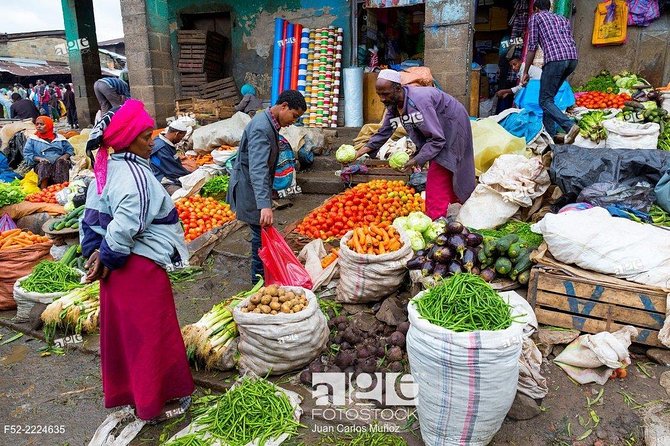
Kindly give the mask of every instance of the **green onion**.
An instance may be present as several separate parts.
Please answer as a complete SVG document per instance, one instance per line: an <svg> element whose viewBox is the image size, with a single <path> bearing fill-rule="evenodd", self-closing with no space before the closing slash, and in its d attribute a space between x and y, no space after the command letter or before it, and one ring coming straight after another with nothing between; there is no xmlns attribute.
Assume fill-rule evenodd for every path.
<svg viewBox="0 0 670 446"><path fill-rule="evenodd" d="M413 300L421 317L438 326L457 332L467 332L483 330L503 330L509 327L514 320L511 315L511 306L503 300L493 288L479 276L462 272L440 282L421 296Z"/></svg>

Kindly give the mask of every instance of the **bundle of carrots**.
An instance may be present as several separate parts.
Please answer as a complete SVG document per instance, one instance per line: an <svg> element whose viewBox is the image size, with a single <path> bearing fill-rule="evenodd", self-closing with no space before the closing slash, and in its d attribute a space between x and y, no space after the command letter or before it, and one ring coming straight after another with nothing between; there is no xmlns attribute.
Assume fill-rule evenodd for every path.
<svg viewBox="0 0 670 446"><path fill-rule="evenodd" d="M213 158L211 154L207 154L203 155L198 155L195 161L198 166L202 166L206 164L213 164L214 162Z"/></svg>
<svg viewBox="0 0 670 446"><path fill-rule="evenodd" d="M321 259L321 267L325 269L326 268L334 262L339 256L339 250L335 248L331 249L330 253Z"/></svg>
<svg viewBox="0 0 670 446"><path fill-rule="evenodd" d="M366 254L379 255L391 252L396 251L403 245L399 234L394 227L386 222L383 222L377 225L372 224L368 226L354 229L351 239L347 242L347 246L354 251L360 254Z"/></svg>
<svg viewBox="0 0 670 446"><path fill-rule="evenodd" d="M237 147L230 146L230 145L223 144L218 148L215 150L222 151L233 151L237 150Z"/></svg>
<svg viewBox="0 0 670 446"><path fill-rule="evenodd" d="M63 182L65 183L56 184L49 186L37 193L26 196L25 200L31 202L43 202L56 204L58 203L55 196L56 193L69 186L69 182Z"/></svg>
<svg viewBox="0 0 670 446"><path fill-rule="evenodd" d="M19 228L0 232L0 250L5 250L21 248L49 241L47 237L40 236L28 231L23 231Z"/></svg>

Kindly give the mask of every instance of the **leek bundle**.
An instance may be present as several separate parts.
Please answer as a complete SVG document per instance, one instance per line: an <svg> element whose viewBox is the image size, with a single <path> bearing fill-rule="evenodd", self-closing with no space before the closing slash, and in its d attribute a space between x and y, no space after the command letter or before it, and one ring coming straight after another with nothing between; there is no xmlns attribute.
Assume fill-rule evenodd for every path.
<svg viewBox="0 0 670 446"><path fill-rule="evenodd" d="M256 293L264 285L261 279L252 290L240 293L227 300L214 305L212 309L203 315L196 323L182 327L182 334L186 348L188 358L192 361L201 360L207 368L211 368L220 361L223 356L227 353L232 344L239 334L232 313L234 307L247 297Z"/></svg>
<svg viewBox="0 0 670 446"><path fill-rule="evenodd" d="M44 332L48 343L52 343L56 327L61 326L68 328L74 327L75 334L80 334L83 332L92 332L98 329L99 309L100 305L99 300L100 285L97 281L79 288L77 288L57 299L46 307L41 316L41 318L45 324Z"/></svg>

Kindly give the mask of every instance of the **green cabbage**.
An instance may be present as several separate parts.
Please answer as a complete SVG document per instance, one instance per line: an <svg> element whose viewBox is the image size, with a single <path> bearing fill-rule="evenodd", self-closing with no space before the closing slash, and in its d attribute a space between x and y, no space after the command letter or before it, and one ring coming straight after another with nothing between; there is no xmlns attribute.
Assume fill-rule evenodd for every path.
<svg viewBox="0 0 670 446"><path fill-rule="evenodd" d="M391 168L396 169L402 169L409 160L409 155L405 152L400 151L393 153L389 159L389 164Z"/></svg>
<svg viewBox="0 0 670 446"><path fill-rule="evenodd" d="M437 227L433 224L432 224L422 233L426 242L431 242L435 240L440 233L439 231L438 233Z"/></svg>
<svg viewBox="0 0 670 446"><path fill-rule="evenodd" d="M337 161L341 163L348 163L353 162L356 158L356 150L352 145L342 144L337 150L335 156Z"/></svg>
<svg viewBox="0 0 670 446"><path fill-rule="evenodd" d="M425 241L421 233L414 230L406 230L405 233L409 237L411 246L414 251L418 251L424 249L426 245Z"/></svg>
<svg viewBox="0 0 670 446"><path fill-rule="evenodd" d="M408 225L409 229L419 232L424 232L432 224L432 220L426 215L418 211L416 211L409 214L408 219Z"/></svg>
<svg viewBox="0 0 670 446"><path fill-rule="evenodd" d="M399 230L405 231L409 229L408 222L408 218L406 217L398 217L393 221L392 226Z"/></svg>

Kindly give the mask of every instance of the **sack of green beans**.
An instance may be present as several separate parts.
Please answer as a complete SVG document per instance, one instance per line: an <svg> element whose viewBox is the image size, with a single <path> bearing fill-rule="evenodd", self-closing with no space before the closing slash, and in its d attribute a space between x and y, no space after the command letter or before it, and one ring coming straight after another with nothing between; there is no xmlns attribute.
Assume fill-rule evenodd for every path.
<svg viewBox="0 0 670 446"><path fill-rule="evenodd" d="M286 286L281 289L305 296L308 302L307 306L297 312L289 313L268 314L243 311L251 301L253 296L246 299L234 308L233 316L239 330L240 338L238 349L240 354L238 366L241 372L251 372L259 376L282 374L304 367L317 357L327 345L329 334L326 318L321 310L316 297L311 291L303 288Z"/></svg>
<svg viewBox="0 0 670 446"><path fill-rule="evenodd" d="M514 400L519 376L519 361L527 318L533 310L524 299L515 292L497 293L479 283L458 283L453 295L447 296L449 290L442 290L445 295L423 301L435 288L420 292L408 305L409 329L406 340L411 373L418 386L418 413L421 420L421 435L427 445L454 445L467 444L475 446L488 444L499 429ZM459 312L450 310L455 305L463 305ZM459 274L454 277L461 281L469 275ZM487 330L472 330L480 325ZM502 298L502 304L496 301L497 296Z"/></svg>
<svg viewBox="0 0 670 446"><path fill-rule="evenodd" d="M13 297L17 305L17 313L13 320L15 322L28 322L31 308L37 303L51 304L55 299L62 297L77 286L83 275L83 272L66 266L58 262L46 261L50 264L56 265L57 271L49 271L50 274L35 281L31 284L30 289L35 291L28 291L22 286L28 279L33 278L36 273L42 275L38 269L43 262L37 265L30 275L19 278L15 283L13 289Z"/></svg>

